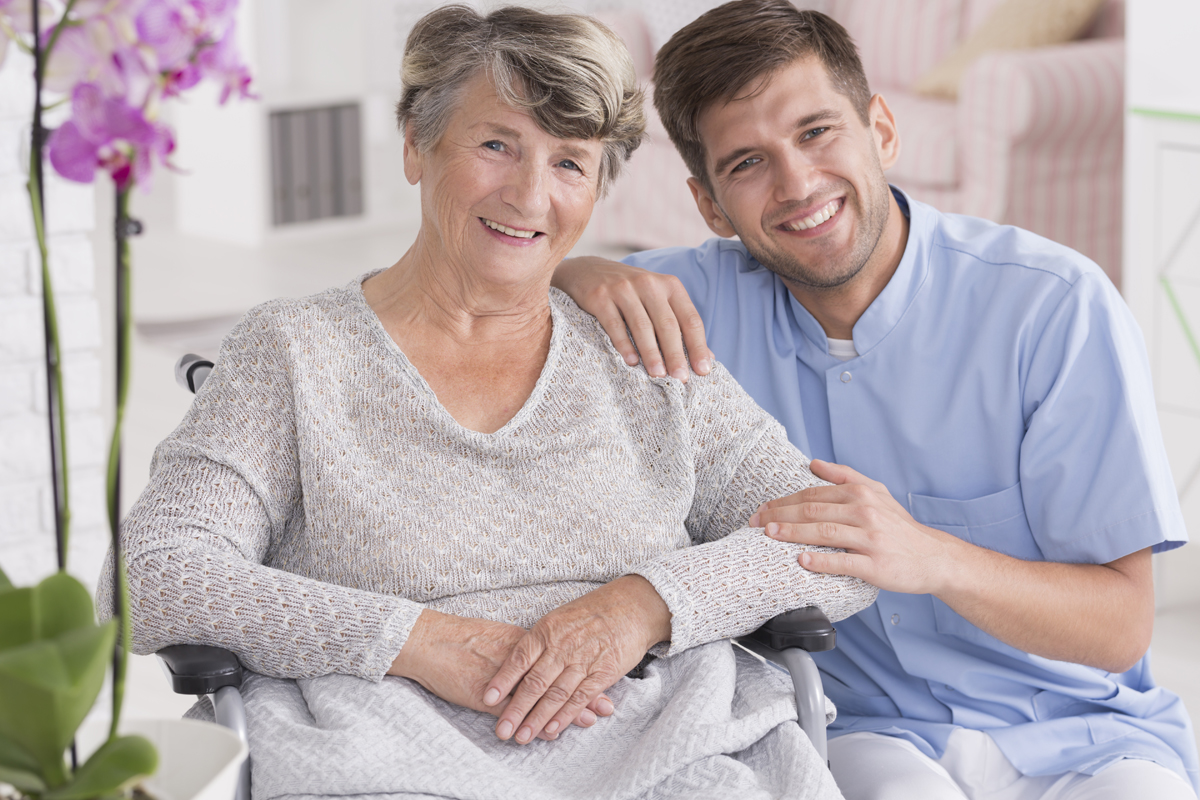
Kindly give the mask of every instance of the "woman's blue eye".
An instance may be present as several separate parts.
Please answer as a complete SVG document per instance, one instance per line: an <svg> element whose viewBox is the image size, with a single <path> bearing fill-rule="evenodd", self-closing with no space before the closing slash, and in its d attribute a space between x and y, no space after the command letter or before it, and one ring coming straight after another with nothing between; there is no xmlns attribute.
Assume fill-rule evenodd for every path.
<svg viewBox="0 0 1200 800"><path fill-rule="evenodd" d="M501 152L505 149L505 145L502 142L495 140L484 142L483 147L490 149L497 152Z"/></svg>
<svg viewBox="0 0 1200 800"><path fill-rule="evenodd" d="M577 171L582 172L582 170L573 160L566 159L559 162L559 166L569 169Z"/></svg>

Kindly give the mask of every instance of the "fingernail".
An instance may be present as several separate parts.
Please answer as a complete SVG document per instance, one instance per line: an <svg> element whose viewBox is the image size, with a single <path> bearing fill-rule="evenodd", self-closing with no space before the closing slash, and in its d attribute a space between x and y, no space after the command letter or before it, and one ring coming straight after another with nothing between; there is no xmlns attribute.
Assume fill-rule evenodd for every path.
<svg viewBox="0 0 1200 800"><path fill-rule="evenodd" d="M513 725L510 721L504 720L499 725L496 732L499 738L506 739L512 735L513 729Z"/></svg>
<svg viewBox="0 0 1200 800"><path fill-rule="evenodd" d="M702 375L706 374L711 370L713 365L711 359L704 358L699 361L696 366L697 372Z"/></svg>
<svg viewBox="0 0 1200 800"><path fill-rule="evenodd" d="M632 354L625 355L624 358L627 364L631 366L635 366L639 363L639 359L636 354L630 353Z"/></svg>
<svg viewBox="0 0 1200 800"><path fill-rule="evenodd" d="M591 725L595 723L597 719L596 715L589 709L585 708L579 715L580 722L584 725Z"/></svg>
<svg viewBox="0 0 1200 800"><path fill-rule="evenodd" d="M773 537L778 535L779 531L779 523L769 523L766 527L766 534Z"/></svg>
<svg viewBox="0 0 1200 800"><path fill-rule="evenodd" d="M748 527L760 527L760 514L757 512L755 512L750 519L748 523Z"/></svg>
<svg viewBox="0 0 1200 800"><path fill-rule="evenodd" d="M528 726L523 726L518 732L516 738L517 741L522 744L529 742L532 738L533 734L531 728Z"/></svg>
<svg viewBox="0 0 1200 800"><path fill-rule="evenodd" d="M611 701L606 698L601 698L597 704L599 709L600 713L606 716L612 714L614 710L614 707Z"/></svg>
<svg viewBox="0 0 1200 800"><path fill-rule="evenodd" d="M676 379L682 382L687 382L688 374L686 369L679 368L671 372L671 376Z"/></svg>
<svg viewBox="0 0 1200 800"><path fill-rule="evenodd" d="M665 369L662 365L656 365L649 368L649 373L654 377L665 377L667 373Z"/></svg>
<svg viewBox="0 0 1200 800"><path fill-rule="evenodd" d="M557 720L553 720L545 726L545 732L548 734L553 734L560 728L560 724Z"/></svg>
<svg viewBox="0 0 1200 800"><path fill-rule="evenodd" d="M485 705L491 706L496 704L500 699L500 694L499 690L493 687L486 692L484 700Z"/></svg>

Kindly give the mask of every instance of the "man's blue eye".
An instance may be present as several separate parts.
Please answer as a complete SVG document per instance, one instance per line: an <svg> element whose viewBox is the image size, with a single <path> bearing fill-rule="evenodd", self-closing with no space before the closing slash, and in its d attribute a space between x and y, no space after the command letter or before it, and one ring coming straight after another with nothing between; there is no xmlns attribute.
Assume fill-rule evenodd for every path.
<svg viewBox="0 0 1200 800"><path fill-rule="evenodd" d="M730 172L739 172L758 162L761 159L755 158L748 158L735 166Z"/></svg>
<svg viewBox="0 0 1200 800"><path fill-rule="evenodd" d="M819 127L806 132L802 138L807 139L813 138L822 134L828 130L828 127Z"/></svg>

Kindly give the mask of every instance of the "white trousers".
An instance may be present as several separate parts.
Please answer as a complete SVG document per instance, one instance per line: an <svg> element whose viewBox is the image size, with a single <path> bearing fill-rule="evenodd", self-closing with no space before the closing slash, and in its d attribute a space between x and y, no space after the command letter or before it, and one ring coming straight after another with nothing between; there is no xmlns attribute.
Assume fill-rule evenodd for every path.
<svg viewBox="0 0 1200 800"><path fill-rule="evenodd" d="M1156 800L1196 800L1196 794L1185 780L1165 767L1146 760L1123 759L1093 776L1075 772L1039 777L1025 776L1012 765L989 735L979 731L959 729L951 734L945 754L938 761L927 757L908 741L875 733L857 732L829 740L830 769L846 800L1131 800L1150 797Z"/></svg>

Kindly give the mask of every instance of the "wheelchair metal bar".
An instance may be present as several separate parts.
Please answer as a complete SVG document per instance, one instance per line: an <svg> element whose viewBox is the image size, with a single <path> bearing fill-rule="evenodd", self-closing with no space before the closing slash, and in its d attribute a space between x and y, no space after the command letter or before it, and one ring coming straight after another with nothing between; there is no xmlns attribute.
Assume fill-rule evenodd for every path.
<svg viewBox="0 0 1200 800"><path fill-rule="evenodd" d="M810 654L802 649L794 647L781 650L775 650L749 637L743 637L737 640L737 644L769 661L787 669L792 679L797 705L798 723L813 745L820 757L828 764L826 721L823 687L819 672Z"/></svg>
<svg viewBox="0 0 1200 800"><path fill-rule="evenodd" d="M818 669L810 653L798 648L789 648L779 653L791 676L797 700L799 724L810 740L822 760L828 765L828 756L825 707L821 681ZM812 691L812 687L817 687L817 691Z"/></svg>
<svg viewBox="0 0 1200 800"><path fill-rule="evenodd" d="M231 686L223 686L209 696L212 702L217 723L233 731L243 743L248 744L247 723L244 704L238 688ZM250 756L248 755L241 768L234 800L250 800Z"/></svg>

